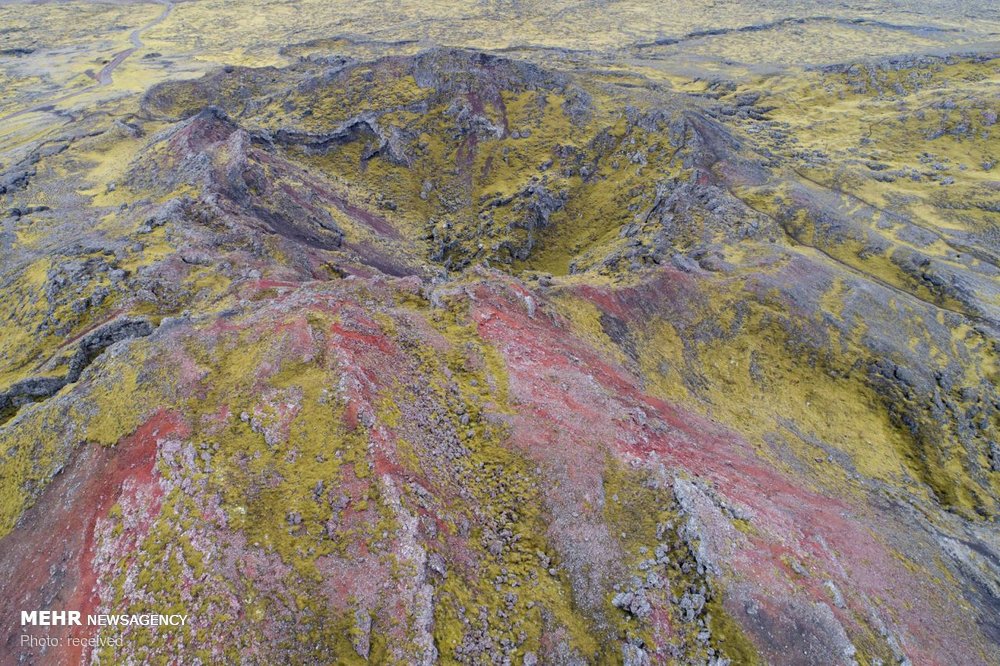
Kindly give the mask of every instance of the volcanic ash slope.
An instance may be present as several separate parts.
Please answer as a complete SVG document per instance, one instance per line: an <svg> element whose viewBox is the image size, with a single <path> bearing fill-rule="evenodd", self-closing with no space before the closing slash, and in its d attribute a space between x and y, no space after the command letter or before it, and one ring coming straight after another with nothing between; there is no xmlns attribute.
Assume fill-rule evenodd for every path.
<svg viewBox="0 0 1000 666"><path fill-rule="evenodd" d="M286 69L227 68L198 80L157 85L126 117L82 119L83 131L46 145L3 174L2 291L0 330L0 588L4 659L146 663L168 654L185 663L864 664L1000 663L1000 549L996 526L1000 473L996 348L1000 299L994 177L980 164L943 172L919 160L931 141L941 162L972 149L997 157L996 119L969 94L942 107L933 78L950 76L973 88L998 70L990 58L915 61L872 70L830 68L772 82L763 93L708 84L688 95L594 73L565 74L474 52L434 50L366 63L315 53ZM111 613L185 613L190 623L179 628L104 627L101 637L123 636L125 648L45 652L16 645L19 609L52 607ZM823 136L850 137L874 108L887 114L858 150L839 154ZM925 114L899 115L899 102L924 104ZM815 105L796 113L788 98Z"/></svg>

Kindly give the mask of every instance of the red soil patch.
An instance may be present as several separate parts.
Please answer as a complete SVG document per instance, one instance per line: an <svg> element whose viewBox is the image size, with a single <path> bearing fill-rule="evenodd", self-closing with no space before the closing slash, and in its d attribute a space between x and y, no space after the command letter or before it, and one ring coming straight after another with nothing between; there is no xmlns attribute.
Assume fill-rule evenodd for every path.
<svg viewBox="0 0 1000 666"><path fill-rule="evenodd" d="M86 616L98 607L97 575L92 566L95 548L94 533L98 520L107 517L110 509L118 501L143 497L155 505L148 508L155 514L162 494L155 469L157 445L162 438L186 434L188 428L176 414L162 411L156 413L134 433L113 447L84 444L78 447L63 472L54 478L32 507L25 512L15 529L0 540L0 597L6 601L0 609L0 624L6 637L0 647L0 663L17 663L19 658L27 658L29 663L43 661L47 664L79 664L86 657L83 647L64 647L44 652L37 648L20 648L21 634L59 638L92 636L94 630L86 625ZM20 628L20 610L72 610L81 612L83 626Z"/></svg>
<svg viewBox="0 0 1000 666"><path fill-rule="evenodd" d="M682 471L709 482L719 496L750 509L755 535L730 541L727 553L718 553L738 579L750 583L762 611L780 619L786 611L781 602L795 588L808 587L810 602L826 604L844 627L858 626L857 619L887 606L896 609L896 616L882 619L906 650L921 663L943 663L940 656L960 650L960 639L943 639L932 630L936 620L961 628L961 614L940 607L941 594L933 582L915 575L878 534L894 522L869 506L851 504L848 498L828 497L787 477L753 454L753 448L738 434L693 413L649 395L625 369L599 355L548 317L529 318L520 305L486 289L479 289L472 314L482 338L493 343L505 358L513 393L522 405L512 420L514 442L535 460L565 460L583 467L603 448L623 459L643 461L650 466ZM580 290L600 307L632 319L626 295L588 288ZM789 570L784 557L792 555L811 570L806 582ZM833 580L845 598L846 608L835 607L822 583ZM724 534L727 528L723 524L706 526L709 531Z"/></svg>

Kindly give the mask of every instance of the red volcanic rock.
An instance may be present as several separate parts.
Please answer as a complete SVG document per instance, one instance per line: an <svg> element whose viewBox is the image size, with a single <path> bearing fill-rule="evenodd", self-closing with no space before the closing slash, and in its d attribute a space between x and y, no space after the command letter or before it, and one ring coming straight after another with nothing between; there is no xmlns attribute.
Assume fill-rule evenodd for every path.
<svg viewBox="0 0 1000 666"><path fill-rule="evenodd" d="M134 119L157 129L129 134L135 154L105 190L61 180L118 140L95 135L38 160L22 196L65 202L43 251L20 229L0 302L18 345L3 346L0 403L0 573L2 663L101 663L710 664L995 664L1000 639L997 510L996 270L984 245L967 258L931 256L946 240L780 166L770 144L740 123L766 121L767 110L713 82L701 96L624 84L586 70L564 75L486 54L434 49L368 63L307 57L284 69L233 68L151 89ZM20 610L65 610L128 617L184 616L184 624L20 628ZM47 649L21 646L20 633L46 633L62 643ZM101 639L92 651L67 643L69 636Z"/></svg>
<svg viewBox="0 0 1000 666"><path fill-rule="evenodd" d="M101 523L115 504L126 508L129 513L127 527L118 537L114 563L134 552L159 514L163 492L155 466L158 444L168 438L185 436L190 431L176 412L162 411L154 414L134 433L113 447L81 446L45 490L34 507L26 512L18 526L7 536L2 554L3 587L9 601L0 615L0 624L8 638L2 649L9 658L22 655L52 663L79 663L88 657L86 648L69 646L64 649L23 650L20 646L20 635L43 635L61 640L67 637L87 638L97 630L83 622L82 626L21 627L21 611L49 609L79 611L83 618L97 611L101 603L95 569L106 555L99 554L96 538Z"/></svg>

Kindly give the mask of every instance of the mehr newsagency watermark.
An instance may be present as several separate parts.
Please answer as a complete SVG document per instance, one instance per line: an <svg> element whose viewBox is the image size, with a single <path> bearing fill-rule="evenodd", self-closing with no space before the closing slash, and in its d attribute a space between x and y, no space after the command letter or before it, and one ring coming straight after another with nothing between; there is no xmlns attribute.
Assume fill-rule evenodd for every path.
<svg viewBox="0 0 1000 666"><path fill-rule="evenodd" d="M120 626L157 627L161 626L174 627L186 626L189 618L187 614L89 614L85 616L80 611L21 611L21 627L59 627L72 626L111 627ZM36 636L23 633L20 637L20 647L102 647L106 646L119 647L123 646L123 637L119 636Z"/></svg>

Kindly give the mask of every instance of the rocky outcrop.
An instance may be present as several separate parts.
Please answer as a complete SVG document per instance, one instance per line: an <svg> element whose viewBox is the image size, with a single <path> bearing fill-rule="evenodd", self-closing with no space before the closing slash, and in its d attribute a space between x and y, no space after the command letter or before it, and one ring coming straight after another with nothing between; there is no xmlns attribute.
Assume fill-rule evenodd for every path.
<svg viewBox="0 0 1000 666"><path fill-rule="evenodd" d="M988 244L942 231L859 195L825 165L885 174L878 160L836 162L785 127L773 96L709 83L696 95L631 85L585 70L557 74L518 60L459 50L435 49L367 62L313 55L285 68L226 68L198 80L156 85L128 123L41 158L2 208L29 212L3 221L20 239L4 245L2 372L0 547L0 595L43 607L65 598L105 613L185 608L192 624L171 633L130 626L80 630L80 637L122 637L126 648L53 655L5 644L0 658L148 662L167 652L185 661L594 664L992 663L997 634L997 516L996 270ZM66 187L64 176L93 154L115 156L89 173L115 175L99 188ZM860 88L850 70L823 73L812 91ZM60 550L33 526L61 531L82 524ZM36 561L23 555L32 546L56 553Z"/></svg>
<svg viewBox="0 0 1000 666"><path fill-rule="evenodd" d="M77 343L75 352L70 359L66 374L61 377L33 377L16 382L5 391L0 392L0 414L12 415L21 406L51 397L64 387L79 380L84 370L108 347L123 340L150 335L154 329L149 320L125 317L106 324L86 335Z"/></svg>

